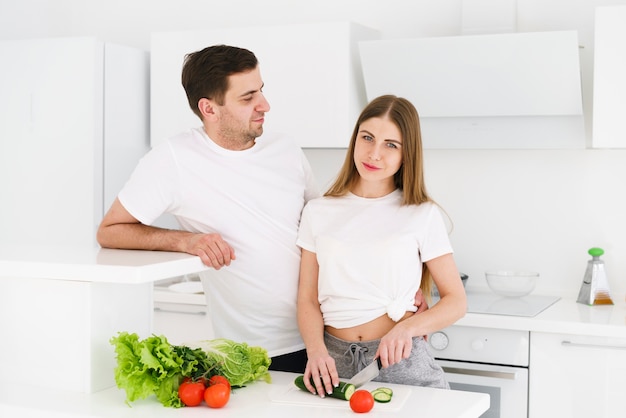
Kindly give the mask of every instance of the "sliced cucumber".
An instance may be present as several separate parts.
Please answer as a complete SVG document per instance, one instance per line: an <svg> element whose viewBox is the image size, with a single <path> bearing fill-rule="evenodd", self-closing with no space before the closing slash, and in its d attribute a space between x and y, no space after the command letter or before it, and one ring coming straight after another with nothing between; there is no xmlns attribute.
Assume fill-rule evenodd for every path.
<svg viewBox="0 0 626 418"><path fill-rule="evenodd" d="M393 393L392 389L384 387L379 387L371 392L372 395L375 401L381 403L386 403L390 402L393 395Z"/></svg>
<svg viewBox="0 0 626 418"><path fill-rule="evenodd" d="M354 385L350 383L340 381L338 386L333 388L333 392L327 396L335 398L344 400L349 401L352 395L356 389ZM298 388L302 390L310 393L306 387L304 383L304 376L300 375L295 378L294 383ZM311 377L311 384L315 385L314 384Z"/></svg>
<svg viewBox="0 0 626 418"><path fill-rule="evenodd" d="M393 395L393 390L389 388L385 387L380 387L374 390L375 391L380 391L386 393L391 396Z"/></svg>

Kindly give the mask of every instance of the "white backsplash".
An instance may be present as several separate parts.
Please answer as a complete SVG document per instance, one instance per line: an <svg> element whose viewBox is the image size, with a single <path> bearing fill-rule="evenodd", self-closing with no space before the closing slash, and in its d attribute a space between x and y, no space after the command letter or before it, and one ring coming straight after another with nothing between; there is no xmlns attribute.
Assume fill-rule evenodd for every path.
<svg viewBox="0 0 626 418"><path fill-rule="evenodd" d="M586 250L595 246L605 249L604 259L613 300L623 300L626 294L626 195L623 191L626 180L626 150L425 150L426 184L431 195L449 215L453 224L451 237L459 270L469 275L467 289L486 288L484 272L489 269L522 269L538 271L541 275L534 294L554 294L576 296L582 282L589 256ZM305 149L306 154L316 174L320 187L324 190L334 178L345 158L345 149Z"/></svg>

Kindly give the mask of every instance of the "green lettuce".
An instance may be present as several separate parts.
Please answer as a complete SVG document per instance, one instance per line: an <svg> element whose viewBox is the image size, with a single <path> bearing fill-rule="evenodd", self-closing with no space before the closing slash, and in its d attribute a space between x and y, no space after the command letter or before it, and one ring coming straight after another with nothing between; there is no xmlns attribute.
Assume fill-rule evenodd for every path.
<svg viewBox="0 0 626 418"><path fill-rule="evenodd" d="M138 334L123 332L109 341L114 345L117 356L117 366L115 370L115 380L118 387L125 390L128 402L146 398L153 393L164 406L173 407L179 407L183 405L177 394L179 384L184 376L192 376L198 370L209 370L212 366L205 353L199 349L193 350L188 347L183 347L171 345L164 336L151 336L143 340L139 340Z"/></svg>
<svg viewBox="0 0 626 418"><path fill-rule="evenodd" d="M188 377L195 379L202 377L209 378L214 375L222 375L228 379L232 386L237 387L261 379L269 383L271 379L268 369L271 362L265 349L225 339L208 340L199 342L194 347L171 345L164 336L154 335L142 340L134 333L121 332L115 337L111 338L110 342L115 348L117 363L114 373L117 387L125 390L127 403L146 398L153 395L165 406L177 408L183 406L178 396L178 388L183 378Z"/></svg>

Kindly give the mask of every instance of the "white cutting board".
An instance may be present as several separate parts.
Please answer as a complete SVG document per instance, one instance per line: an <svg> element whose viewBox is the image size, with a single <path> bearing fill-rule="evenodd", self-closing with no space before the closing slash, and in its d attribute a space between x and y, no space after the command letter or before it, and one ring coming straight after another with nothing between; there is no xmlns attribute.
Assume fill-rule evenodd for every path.
<svg viewBox="0 0 626 418"><path fill-rule="evenodd" d="M350 409L349 402L342 400L329 397L322 398L316 395L301 390L293 384L287 384L277 385L270 390L270 398L272 402L331 408ZM375 403L374 410L379 411L400 411L411 393L411 386L377 382L371 382L359 388L371 391L379 387L387 387L393 390L393 395L391 401L387 403Z"/></svg>

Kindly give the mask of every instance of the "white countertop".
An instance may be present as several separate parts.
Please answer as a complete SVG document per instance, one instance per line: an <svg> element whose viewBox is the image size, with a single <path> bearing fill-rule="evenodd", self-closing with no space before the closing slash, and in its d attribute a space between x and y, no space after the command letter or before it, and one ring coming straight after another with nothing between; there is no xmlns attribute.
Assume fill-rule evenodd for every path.
<svg viewBox="0 0 626 418"><path fill-rule="evenodd" d="M196 273L206 269L199 258L185 253L152 251L102 249L97 247L92 248L56 247L32 247L0 246L0 278L11 278L33 277L56 280L67 280L116 283L146 283ZM545 310L534 317L523 317L487 314L468 313L456 323L462 326L513 329L540 332L579 334L584 335L614 337L626 337L626 303L621 295L612 295L615 305L599 306L589 306L577 303L574 298L564 297ZM204 296L200 294L188 295L175 295L157 290L157 300L203 303ZM192 299L182 301L181 298Z"/></svg>
<svg viewBox="0 0 626 418"><path fill-rule="evenodd" d="M202 263L199 257L177 252L147 251L76 247L35 247L3 246L0 249L0 277L21 277L50 279L55 280L68 280L115 283L141 283L150 282L201 271L207 269Z"/></svg>
<svg viewBox="0 0 626 418"><path fill-rule="evenodd" d="M132 403L129 407L125 402L125 392L116 388L107 389L90 395L63 392L56 389L37 390L32 388L7 384L0 385L0 416L13 418L30 417L79 418L95 417L120 418L151 417L155 418L182 417L281 417L318 418L325 415L335 417L355 417L348 403L333 399L322 399L315 405L277 402L275 394L292 387L296 374L280 372L272 372L272 383L255 382L244 388L236 389L232 392L229 403L222 409L210 409L205 404L195 407L177 409L164 407L153 397ZM394 405L393 400L388 404L375 404L374 409L366 415L372 418L418 416L433 418L476 418L489 408L489 398L487 394L399 385L394 385L408 388L410 392L401 405ZM303 394L317 401L314 395ZM373 382L377 386L383 385Z"/></svg>
<svg viewBox="0 0 626 418"><path fill-rule="evenodd" d="M457 321L455 325L489 328L495 328L554 333L609 337L626 338L626 303L623 297L611 296L615 305L602 305L590 306L577 303L575 298L563 297L555 303L534 317L528 317L486 314L468 313L461 319Z"/></svg>

